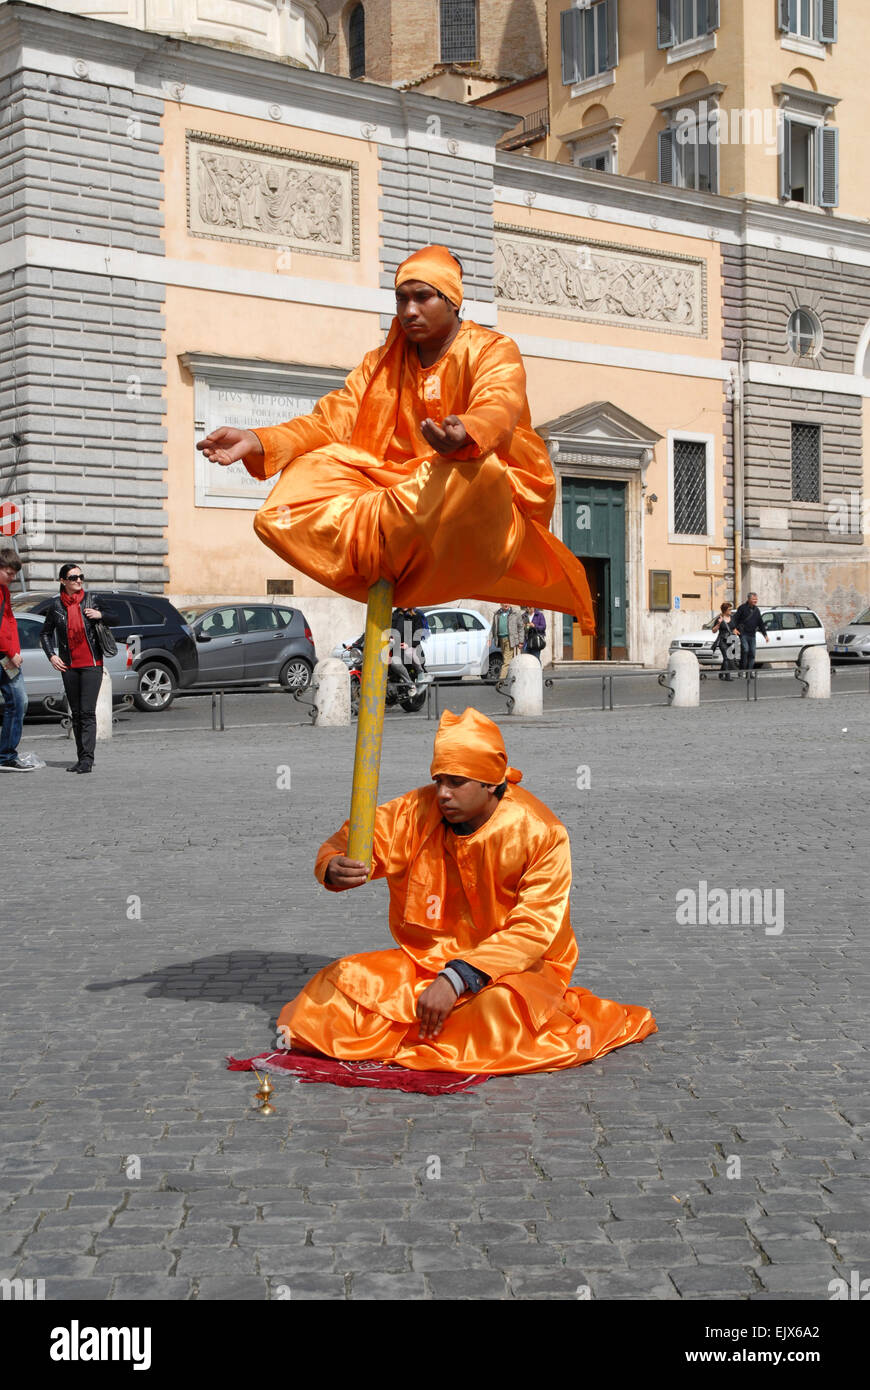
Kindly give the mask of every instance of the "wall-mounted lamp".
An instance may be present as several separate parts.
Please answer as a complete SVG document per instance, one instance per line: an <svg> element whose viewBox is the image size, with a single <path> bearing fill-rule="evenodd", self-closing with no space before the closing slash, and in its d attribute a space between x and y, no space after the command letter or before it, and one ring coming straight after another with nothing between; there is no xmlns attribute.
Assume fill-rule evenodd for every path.
<svg viewBox="0 0 870 1390"><path fill-rule="evenodd" d="M646 510L648 514L652 513L654 504L659 500L655 492L646 497Z"/></svg>

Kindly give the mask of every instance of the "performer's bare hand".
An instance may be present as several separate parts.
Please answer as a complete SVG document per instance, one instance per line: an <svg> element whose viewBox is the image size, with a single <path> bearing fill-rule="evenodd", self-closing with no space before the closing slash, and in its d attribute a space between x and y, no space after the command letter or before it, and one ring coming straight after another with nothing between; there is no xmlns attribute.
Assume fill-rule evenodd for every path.
<svg viewBox="0 0 870 1390"><path fill-rule="evenodd" d="M453 414L444 418L443 426L428 418L421 424L421 431L428 443L441 455L448 456L457 450L466 446L472 441L460 419Z"/></svg>
<svg viewBox="0 0 870 1390"><path fill-rule="evenodd" d="M419 1031L421 1039L438 1036L446 1019L457 1001L456 992L446 978L438 978L424 990L417 1001L416 1014L419 1020Z"/></svg>
<svg viewBox="0 0 870 1390"><path fill-rule="evenodd" d="M328 863L324 881L331 887L339 891L343 891L365 884L368 880L368 870L364 863L337 854Z"/></svg>
<svg viewBox="0 0 870 1390"><path fill-rule="evenodd" d="M262 457L264 450L258 436L251 430L242 430L232 427L220 427L212 432L202 440L197 442L196 448L204 453L209 460L223 466L248 458Z"/></svg>

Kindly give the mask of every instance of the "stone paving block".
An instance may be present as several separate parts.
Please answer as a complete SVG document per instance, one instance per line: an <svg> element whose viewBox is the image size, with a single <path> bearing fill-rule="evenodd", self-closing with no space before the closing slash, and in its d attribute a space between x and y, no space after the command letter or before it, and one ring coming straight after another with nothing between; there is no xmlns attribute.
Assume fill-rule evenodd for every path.
<svg viewBox="0 0 870 1390"><path fill-rule="evenodd" d="M753 1281L751 1273L739 1265L729 1265L717 1266L703 1265L688 1268L669 1266L668 1275L681 1295L700 1295L712 1297L742 1297L758 1287Z"/></svg>
<svg viewBox="0 0 870 1390"><path fill-rule="evenodd" d="M461 1246L414 1246L409 1248L411 1267L418 1272L483 1269L489 1268L486 1256L481 1249L465 1244Z"/></svg>
<svg viewBox="0 0 870 1390"><path fill-rule="evenodd" d="M409 1251L403 1246L379 1246L351 1244L335 1244L334 1249L334 1267L337 1272L346 1273L353 1273L357 1271L372 1272L398 1273L409 1269Z"/></svg>
<svg viewBox="0 0 870 1390"><path fill-rule="evenodd" d="M413 1301L425 1300L428 1294L425 1275L405 1272L401 1274L377 1273L367 1272L353 1276L351 1296L353 1300L388 1301Z"/></svg>
<svg viewBox="0 0 870 1390"><path fill-rule="evenodd" d="M225 1276L210 1274L194 1281L197 1287L196 1299L204 1301L266 1301L268 1294L268 1282L263 1276Z"/></svg>
<svg viewBox="0 0 870 1390"><path fill-rule="evenodd" d="M160 1246L143 1244L130 1247L119 1247L99 1254L96 1269L98 1275L104 1276L108 1273L156 1273L167 1274L175 1263L175 1256Z"/></svg>
<svg viewBox="0 0 870 1390"><path fill-rule="evenodd" d="M433 1298L440 1300L504 1300L508 1295L504 1276L492 1271L482 1270L440 1269L432 1267L426 1272L426 1281Z"/></svg>
<svg viewBox="0 0 870 1390"><path fill-rule="evenodd" d="M156 1277L150 1274L120 1274L114 1278L111 1294L112 1299L137 1302L156 1301L186 1301L191 1299L193 1294L193 1282L190 1278Z"/></svg>
<svg viewBox="0 0 870 1390"><path fill-rule="evenodd" d="M831 1295L828 1286L831 1280L844 1277L842 1271L831 1263L827 1265L822 1264L805 1266L795 1263L761 1266L756 1272L764 1289L773 1294L802 1294L808 1298L829 1299Z"/></svg>

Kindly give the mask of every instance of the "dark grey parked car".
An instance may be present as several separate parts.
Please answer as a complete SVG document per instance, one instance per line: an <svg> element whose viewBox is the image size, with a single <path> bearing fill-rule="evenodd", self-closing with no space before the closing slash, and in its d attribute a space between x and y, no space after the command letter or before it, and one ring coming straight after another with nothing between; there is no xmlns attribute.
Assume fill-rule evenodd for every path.
<svg viewBox="0 0 870 1390"><path fill-rule="evenodd" d="M287 690L304 690L309 684L317 658L311 632L300 610L276 604L231 604L188 607L182 610L183 617L191 626L196 640L199 662L198 687L213 688L273 681L280 682Z"/></svg>

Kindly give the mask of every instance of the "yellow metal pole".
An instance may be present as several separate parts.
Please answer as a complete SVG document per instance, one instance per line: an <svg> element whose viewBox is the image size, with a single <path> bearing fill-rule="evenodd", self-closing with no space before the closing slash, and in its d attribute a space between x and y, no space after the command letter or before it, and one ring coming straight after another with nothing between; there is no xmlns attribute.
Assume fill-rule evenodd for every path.
<svg viewBox="0 0 870 1390"><path fill-rule="evenodd" d="M368 591L363 663L351 800L348 857L366 863L371 869L374 823L377 800L385 706L385 697L394 586L389 580L380 579Z"/></svg>

